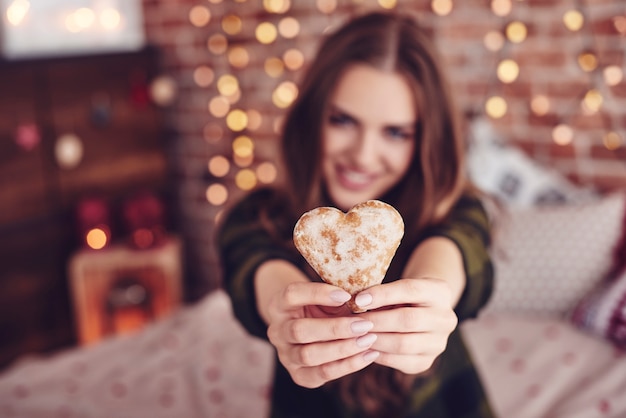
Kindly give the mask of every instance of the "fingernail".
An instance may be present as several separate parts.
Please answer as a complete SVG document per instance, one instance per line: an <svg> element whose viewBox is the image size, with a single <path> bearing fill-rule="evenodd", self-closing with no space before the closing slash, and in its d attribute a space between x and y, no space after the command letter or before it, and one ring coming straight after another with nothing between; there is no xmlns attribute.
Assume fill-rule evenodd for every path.
<svg viewBox="0 0 626 418"><path fill-rule="evenodd" d="M371 330L372 329L374 324L370 321L360 320L362 321L356 321L351 324L351 329L353 333L358 334L362 334Z"/></svg>
<svg viewBox="0 0 626 418"><path fill-rule="evenodd" d="M349 293L342 290L336 290L330 293L330 295L331 300L335 302L344 303L351 299L351 295Z"/></svg>
<svg viewBox="0 0 626 418"><path fill-rule="evenodd" d="M370 294L364 293L360 293L355 299L356 306L357 305L361 307L364 307L372 303L373 299L373 298Z"/></svg>
<svg viewBox="0 0 626 418"><path fill-rule="evenodd" d="M363 359L367 362L372 362L378 358L380 354L378 351L367 351L367 352L363 354Z"/></svg>
<svg viewBox="0 0 626 418"><path fill-rule="evenodd" d="M363 348L371 346L376 340L378 335L374 334L367 334L356 339L356 345Z"/></svg>

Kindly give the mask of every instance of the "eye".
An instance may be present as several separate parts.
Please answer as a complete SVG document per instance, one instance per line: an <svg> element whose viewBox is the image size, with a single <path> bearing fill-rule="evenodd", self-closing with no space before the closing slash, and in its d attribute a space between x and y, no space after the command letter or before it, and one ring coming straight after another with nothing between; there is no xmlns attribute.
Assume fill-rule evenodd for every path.
<svg viewBox="0 0 626 418"><path fill-rule="evenodd" d="M349 116L345 114L341 113L331 113L328 119L331 125L338 126L346 126L354 124L355 121Z"/></svg>
<svg viewBox="0 0 626 418"><path fill-rule="evenodd" d="M387 136L393 139L404 140L408 140L413 139L414 135L413 131L409 129L397 127L389 127L384 130Z"/></svg>

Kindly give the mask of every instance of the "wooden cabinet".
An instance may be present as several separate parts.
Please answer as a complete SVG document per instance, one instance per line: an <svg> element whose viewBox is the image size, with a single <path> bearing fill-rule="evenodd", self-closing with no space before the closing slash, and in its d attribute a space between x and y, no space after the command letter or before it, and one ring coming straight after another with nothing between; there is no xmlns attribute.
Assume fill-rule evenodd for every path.
<svg viewBox="0 0 626 418"><path fill-rule="evenodd" d="M158 52L149 48L139 52L65 58L0 62L0 367L4 366L21 354L53 350L76 343L67 274L68 257L79 246L74 219L75 204L84 196L96 194L110 202L113 214L121 201L137 191L150 190L163 198L167 207L171 194L166 133L163 110L150 101L149 84L159 73ZM55 145L63 134L75 134L82 142L83 156L80 163L72 169L61 169L55 157ZM25 128L39 137L34 146L21 144L19 139Z"/></svg>

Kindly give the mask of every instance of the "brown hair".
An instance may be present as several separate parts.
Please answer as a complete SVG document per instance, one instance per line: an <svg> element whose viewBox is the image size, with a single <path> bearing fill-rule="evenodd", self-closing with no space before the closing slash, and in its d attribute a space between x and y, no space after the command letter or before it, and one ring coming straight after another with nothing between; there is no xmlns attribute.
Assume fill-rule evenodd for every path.
<svg viewBox="0 0 626 418"><path fill-rule="evenodd" d="M324 193L321 172L321 129L327 103L343 71L354 63L366 64L382 70L396 72L404 77L412 88L417 106L416 147L411 165L405 177L389 193L379 198L395 206L405 220L405 238L388 272L388 277L399 278L411 252L425 228L442 220L465 188L464 165L464 148L458 127L458 117L434 47L428 34L413 18L404 14L375 12L353 19L326 38L322 43L301 84L299 95L286 117L282 138L282 159L286 170L287 192L297 215L315 207L330 204ZM392 409L402 408L408 392L415 379L392 369L373 365L364 370L338 380L329 386L341 392L345 400L354 406L358 405L372 416L389 414Z"/></svg>

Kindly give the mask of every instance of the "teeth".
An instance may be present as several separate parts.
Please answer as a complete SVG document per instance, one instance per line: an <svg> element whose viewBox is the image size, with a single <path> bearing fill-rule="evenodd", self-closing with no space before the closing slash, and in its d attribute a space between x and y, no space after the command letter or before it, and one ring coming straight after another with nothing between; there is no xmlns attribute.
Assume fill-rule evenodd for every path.
<svg viewBox="0 0 626 418"><path fill-rule="evenodd" d="M367 183L369 180L369 176L364 174L352 171L347 171L347 170L343 172L344 175L347 180L353 183L362 184Z"/></svg>

